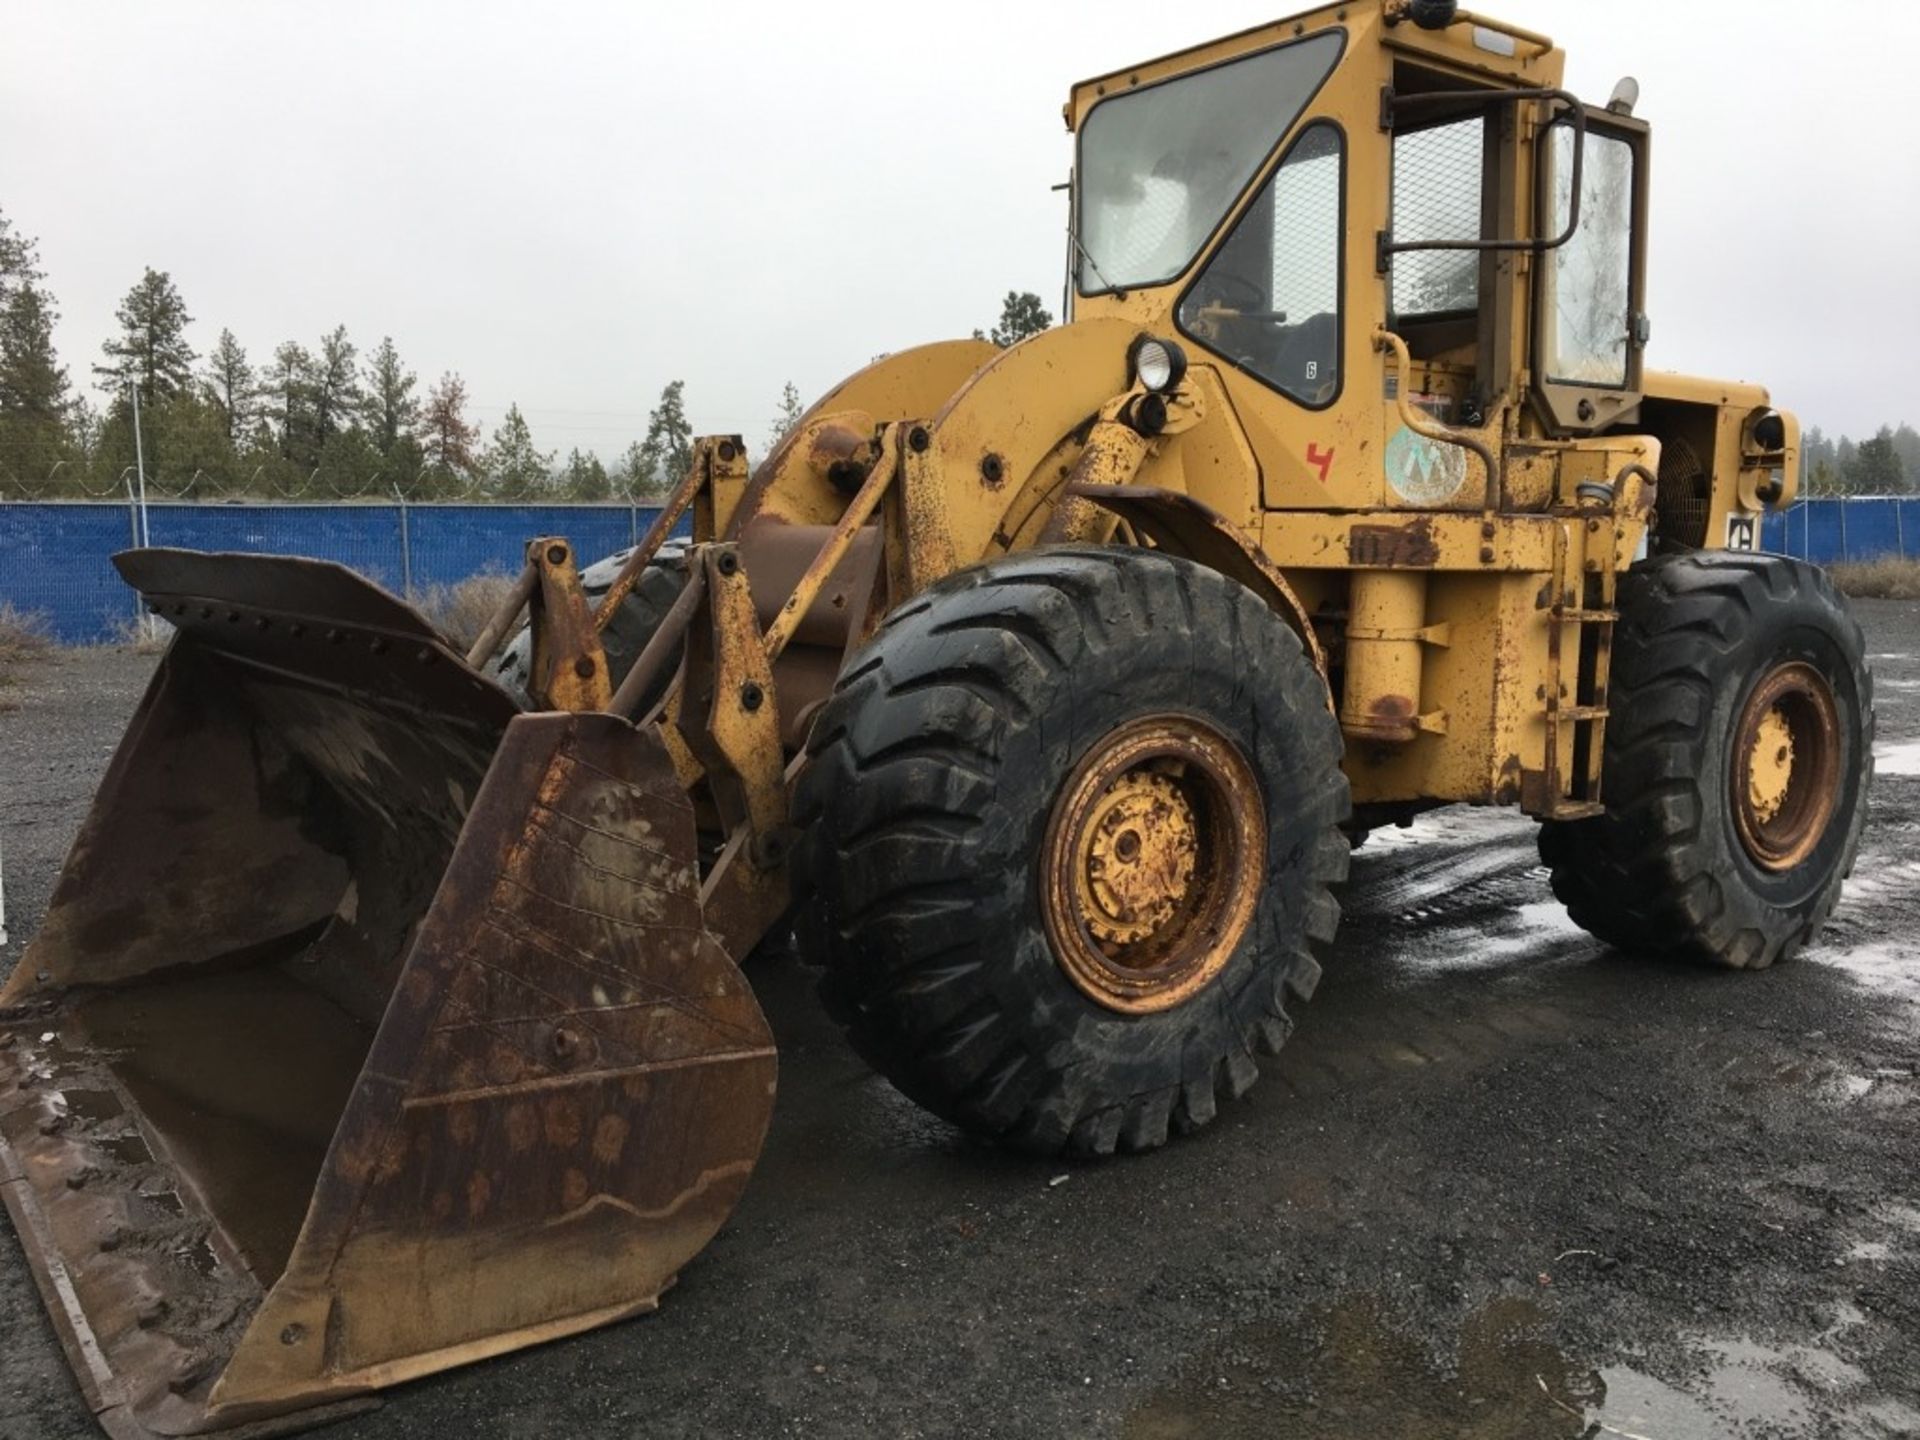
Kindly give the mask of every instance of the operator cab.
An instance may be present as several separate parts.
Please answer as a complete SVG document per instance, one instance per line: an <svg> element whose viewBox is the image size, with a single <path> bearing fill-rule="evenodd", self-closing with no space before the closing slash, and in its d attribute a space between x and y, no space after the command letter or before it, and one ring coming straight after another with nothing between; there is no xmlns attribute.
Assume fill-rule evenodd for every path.
<svg viewBox="0 0 1920 1440"><path fill-rule="evenodd" d="M1228 384L1284 426L1287 414L1335 407L1380 324L1402 337L1419 366L1420 403L1443 422L1478 429L1506 409L1526 407L1535 434L1589 434L1634 421L1641 396L1647 126L1630 116L1634 87L1625 81L1607 108L1587 107L1559 87L1560 55L1543 37L1463 16L1450 5L1383 2L1379 23L1333 7L1080 85L1068 109L1079 133L1071 259L1075 314L1116 314L1162 326L1259 385Z"/></svg>

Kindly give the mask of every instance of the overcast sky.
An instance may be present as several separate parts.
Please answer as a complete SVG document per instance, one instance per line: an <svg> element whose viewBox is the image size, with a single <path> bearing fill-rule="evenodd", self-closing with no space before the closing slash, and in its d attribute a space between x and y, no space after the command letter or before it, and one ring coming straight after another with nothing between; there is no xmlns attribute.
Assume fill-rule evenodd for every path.
<svg viewBox="0 0 1920 1440"><path fill-rule="evenodd" d="M663 383L683 377L696 431L743 431L758 450L785 380L809 398L877 353L990 325L1008 288L1037 290L1058 310L1069 143L1059 117L1070 81L1288 13L1283 2L915 5L900 3L584 3L123 3L0 1L0 208L39 245L63 317L57 339L74 379L87 385L117 302L147 264L171 272L188 304L201 352L228 325L259 362L287 337L308 343L342 322L364 350L388 333L423 380L457 369L488 426L518 400L543 448L592 447L610 458L639 433ZM1920 36L1920 6L1888 0L1779 4L1758 0L1480 0L1480 9L1549 33L1569 52L1569 87L1598 103L1630 72L1654 127L1651 365L1763 381L1808 423L1858 434L1888 420L1920 421L1913 342L1920 333L1920 164L1909 70Z"/></svg>

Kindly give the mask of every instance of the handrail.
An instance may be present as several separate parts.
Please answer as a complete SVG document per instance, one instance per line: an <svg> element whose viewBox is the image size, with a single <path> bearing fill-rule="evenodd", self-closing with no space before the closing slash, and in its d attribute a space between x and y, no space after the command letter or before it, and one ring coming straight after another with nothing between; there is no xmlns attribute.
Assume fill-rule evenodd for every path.
<svg viewBox="0 0 1920 1440"><path fill-rule="evenodd" d="M1566 105L1573 124L1574 146L1571 169L1569 213L1565 230L1553 239L1538 236L1528 239L1394 241L1391 230L1380 231L1376 246L1376 268L1384 274L1388 257L1396 253L1427 251L1523 251L1540 254L1561 248L1571 241L1580 225L1585 142L1587 137L1586 108L1572 92L1556 87L1540 87L1531 89L1486 91L1487 101L1557 100ZM1406 95L1388 93L1382 105L1390 112L1401 106L1476 98L1477 91L1435 91ZM1542 134L1562 117L1554 114L1542 129Z"/></svg>
<svg viewBox="0 0 1920 1440"><path fill-rule="evenodd" d="M1536 47L1537 54L1546 54L1554 48L1554 41L1548 36L1502 20L1486 17L1471 11L1456 11L1453 24L1466 24L1508 36L1514 39Z"/></svg>
<svg viewBox="0 0 1920 1440"><path fill-rule="evenodd" d="M1399 368L1396 389L1396 404L1401 421L1409 430L1423 438L1466 449L1480 459L1484 467L1490 497L1496 476L1496 465L1491 448L1477 436L1442 424L1414 407L1410 398L1412 363L1410 352L1404 339L1383 325L1374 330L1375 349L1391 351Z"/></svg>

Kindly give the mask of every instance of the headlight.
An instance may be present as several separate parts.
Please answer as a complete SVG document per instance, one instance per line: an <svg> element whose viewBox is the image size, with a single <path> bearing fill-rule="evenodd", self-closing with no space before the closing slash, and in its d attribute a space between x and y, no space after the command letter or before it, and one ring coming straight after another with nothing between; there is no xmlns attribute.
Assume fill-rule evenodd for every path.
<svg viewBox="0 0 1920 1440"><path fill-rule="evenodd" d="M1130 359L1135 380L1150 392L1165 393L1177 386L1186 372L1188 361L1183 349L1173 341L1143 335L1134 342Z"/></svg>
<svg viewBox="0 0 1920 1440"><path fill-rule="evenodd" d="M1761 452L1775 452L1784 448L1786 432L1784 419L1777 410L1763 409L1753 413L1749 420L1748 433L1754 448Z"/></svg>

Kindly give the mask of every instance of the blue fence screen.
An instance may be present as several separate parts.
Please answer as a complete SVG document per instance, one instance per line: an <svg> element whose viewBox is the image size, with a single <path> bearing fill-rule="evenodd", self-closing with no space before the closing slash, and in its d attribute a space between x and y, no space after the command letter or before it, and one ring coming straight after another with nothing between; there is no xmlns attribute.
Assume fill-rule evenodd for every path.
<svg viewBox="0 0 1920 1440"><path fill-rule="evenodd" d="M341 562L400 594L453 583L487 571L516 572L526 539L545 534L567 535L588 561L633 544L657 515L656 508L609 505L287 504L162 502L147 507L151 544L207 550L294 554ZM92 643L121 637L135 614L135 599L110 565L111 555L134 544L134 513L127 504L85 502L0 502L0 603L44 618L57 638L66 643ZM1765 517L1763 548L1827 564L1920 554L1920 497L1826 497L1795 502L1788 510Z"/></svg>
<svg viewBox="0 0 1920 1440"><path fill-rule="evenodd" d="M1854 563L1889 557L1920 556L1920 497L1871 497L1825 497L1794 502L1786 511L1767 516L1763 526L1763 548L1809 560L1817 564Z"/></svg>
<svg viewBox="0 0 1920 1440"><path fill-rule="evenodd" d="M152 503L147 508L149 541L153 546L298 555L340 562L400 594L454 583L484 572L517 573L527 539L542 535L566 535L585 562L632 545L658 514L657 508L602 505L407 505L340 503L294 504ZM122 637L136 613L135 597L111 565L111 555L134 544L134 512L126 504L81 502L0 503L0 603L42 618L63 643L94 643Z"/></svg>

